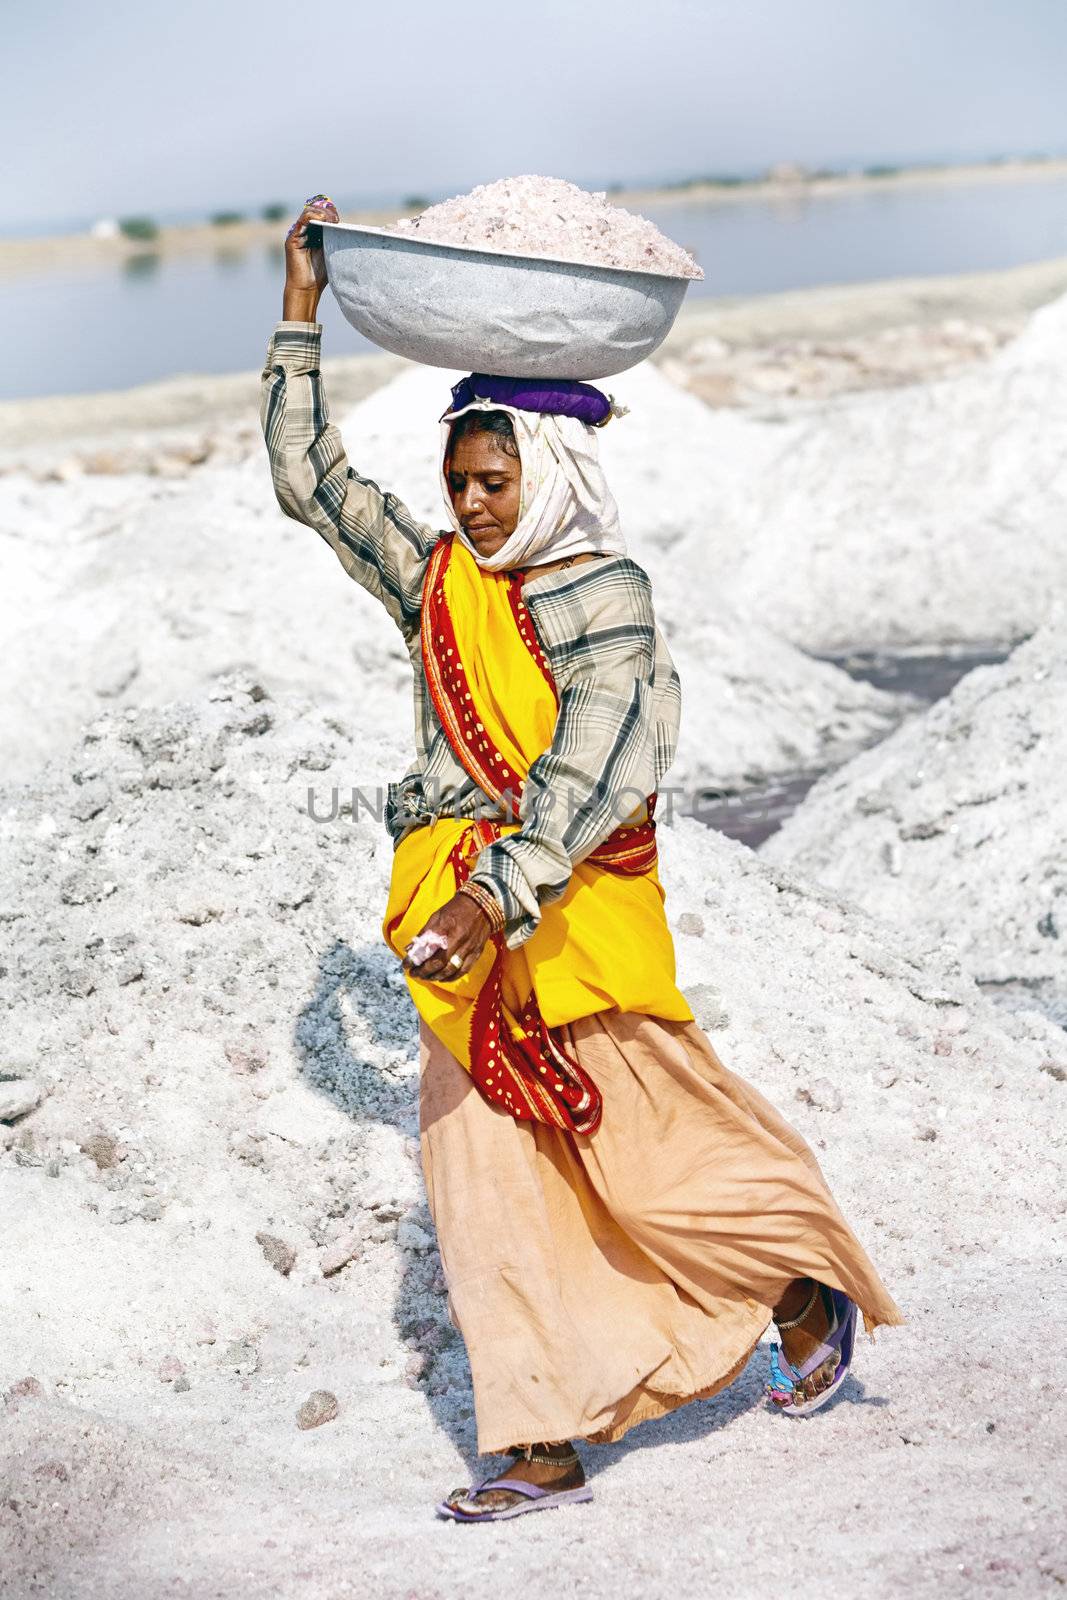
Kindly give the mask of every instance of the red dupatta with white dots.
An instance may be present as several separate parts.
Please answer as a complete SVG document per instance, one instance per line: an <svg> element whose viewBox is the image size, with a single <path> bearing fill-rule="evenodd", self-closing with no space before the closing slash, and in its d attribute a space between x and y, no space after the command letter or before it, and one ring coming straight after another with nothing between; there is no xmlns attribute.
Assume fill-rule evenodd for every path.
<svg viewBox="0 0 1067 1600"><path fill-rule="evenodd" d="M468 644L466 661L448 599L448 569L454 555L474 566L469 553L448 534L441 539L430 559L423 592L421 631L422 659L432 703L456 758L485 794L518 823L524 782L533 761L549 746L559 700L551 669L539 643L523 599L521 573L482 574L488 582L506 585L509 616L524 651L515 652L498 639L499 653L489 662ZM558 1030L546 1026L532 991L514 1030L502 1005L502 973L507 953L503 934L494 934L495 958L470 1012L470 1071L483 1097L514 1116L588 1134L598 1126L603 1106L595 1084L563 1045ZM584 860L609 872L635 877L648 872L657 860L653 794L648 797L646 821L619 827ZM483 846L501 837L501 823L478 819L464 826L449 856L457 888L472 871Z"/></svg>

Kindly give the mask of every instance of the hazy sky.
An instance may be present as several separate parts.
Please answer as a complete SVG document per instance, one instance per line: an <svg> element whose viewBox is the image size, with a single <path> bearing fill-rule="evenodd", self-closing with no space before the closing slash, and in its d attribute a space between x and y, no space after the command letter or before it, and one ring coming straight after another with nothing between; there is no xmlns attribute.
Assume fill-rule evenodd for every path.
<svg viewBox="0 0 1067 1600"><path fill-rule="evenodd" d="M362 195L443 194L504 174L539 171L593 184L758 169L781 159L817 164L980 157L1003 152L1067 152L1062 90L1067 79L1066 0L607 0L597 5L545 0L525 4L331 0L166 0L26 0L6 9L0 229L103 215L250 207L275 197L290 201L322 189L341 199Z"/></svg>

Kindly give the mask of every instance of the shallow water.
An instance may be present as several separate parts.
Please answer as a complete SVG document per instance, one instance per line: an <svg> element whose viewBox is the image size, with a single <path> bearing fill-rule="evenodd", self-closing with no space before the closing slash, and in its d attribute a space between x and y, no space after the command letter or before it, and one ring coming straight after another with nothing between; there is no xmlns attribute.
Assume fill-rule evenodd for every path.
<svg viewBox="0 0 1067 1600"><path fill-rule="evenodd" d="M890 692L910 694L927 706L951 692L961 678L976 667L999 664L1007 658L1014 646L991 642L985 644L959 645L896 652L856 649L842 654L830 654L820 657L843 670L854 678Z"/></svg>
<svg viewBox="0 0 1067 1600"><path fill-rule="evenodd" d="M912 695L918 712L949 693L965 674L977 667L1001 663L1014 646L990 643L898 652L856 649L845 654L822 656L854 678L894 693ZM827 766L774 776L766 784L728 794L708 789L700 792L689 813L710 827L755 848L776 832L800 805L816 781L834 767Z"/></svg>
<svg viewBox="0 0 1067 1600"><path fill-rule="evenodd" d="M680 199L646 208L659 227L694 251L707 277L691 285L688 297L746 295L824 284L1001 268L1067 254L1067 179L1032 177L1022 180L877 188L836 196L741 200L720 204ZM142 254L121 265L4 279L4 362L0 374L0 398L115 389L180 374L238 371L258 368L280 306L283 265L280 223L278 244L241 249L220 233L217 251L205 256ZM344 322L330 295L321 308L328 350L337 355L372 348Z"/></svg>

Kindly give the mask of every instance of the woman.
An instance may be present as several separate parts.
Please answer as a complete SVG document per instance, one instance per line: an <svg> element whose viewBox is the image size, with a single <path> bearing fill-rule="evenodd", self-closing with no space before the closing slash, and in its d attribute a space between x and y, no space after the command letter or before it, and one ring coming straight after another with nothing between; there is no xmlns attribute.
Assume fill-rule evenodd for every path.
<svg viewBox="0 0 1067 1600"><path fill-rule="evenodd" d="M812 1151L760 1094L722 1066L679 989L656 864L654 802L677 741L680 685L656 622L647 574L628 557L597 459L595 426L611 418L611 403L588 386L473 378L458 386L442 421L441 474L452 531L439 535L349 466L323 398L316 313L327 275L313 224L338 220L334 204L321 194L308 202L287 236L283 319L272 337L263 374L262 419L277 497L285 513L313 527L401 627L415 669L417 764L390 792L386 819L396 847L383 935L402 962L420 1018L422 1157L453 1319L468 1344L481 1452L512 1455L507 1471L449 1495L436 1510L458 1521L489 1521L591 1497L573 1440L613 1441L638 1422L716 1392L738 1376L771 1320L777 1324L767 1395L786 1414L807 1415L837 1391L850 1365L858 1310L868 1331L904 1320L830 1195Z"/></svg>

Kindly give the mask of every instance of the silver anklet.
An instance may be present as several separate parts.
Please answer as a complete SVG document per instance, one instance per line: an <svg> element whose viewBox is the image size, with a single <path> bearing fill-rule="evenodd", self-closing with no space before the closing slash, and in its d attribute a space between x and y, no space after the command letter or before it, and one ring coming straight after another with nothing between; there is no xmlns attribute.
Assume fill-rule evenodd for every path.
<svg viewBox="0 0 1067 1600"><path fill-rule="evenodd" d="M537 1451L533 1445L509 1447L507 1453L515 1457L524 1459L531 1462L559 1467L572 1466L580 1462L580 1458L574 1448L565 1456L554 1456L545 1452Z"/></svg>
<svg viewBox="0 0 1067 1600"><path fill-rule="evenodd" d="M805 1321L815 1303L819 1290L819 1284L815 1283L810 1297L800 1314L794 1318L786 1321L775 1319L776 1325L779 1332L790 1330L797 1327Z"/></svg>

